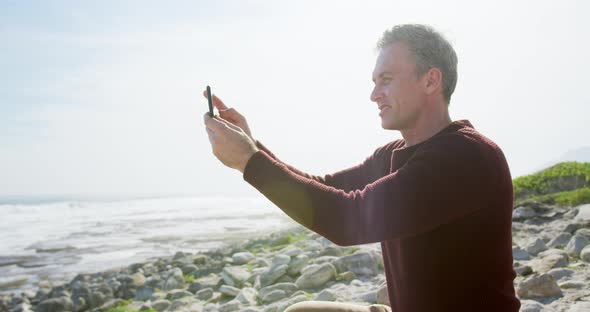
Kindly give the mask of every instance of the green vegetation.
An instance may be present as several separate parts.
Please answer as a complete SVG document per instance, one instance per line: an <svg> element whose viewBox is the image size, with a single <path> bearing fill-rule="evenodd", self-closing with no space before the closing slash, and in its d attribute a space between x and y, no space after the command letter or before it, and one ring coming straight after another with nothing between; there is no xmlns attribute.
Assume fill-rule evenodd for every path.
<svg viewBox="0 0 590 312"><path fill-rule="evenodd" d="M307 292L303 292L305 293L303 294L306 298L310 300L314 299L315 296L313 296L315 295Z"/></svg>
<svg viewBox="0 0 590 312"><path fill-rule="evenodd" d="M185 283L192 283L194 281L195 277L195 276L191 274L192 275L183 275L183 276Z"/></svg>
<svg viewBox="0 0 590 312"><path fill-rule="evenodd" d="M557 204L563 206L574 206L586 203L590 203L590 163L570 162L563 162L536 173L529 175L520 177L513 180L515 204L515 206L525 205L535 203Z"/></svg>
<svg viewBox="0 0 590 312"><path fill-rule="evenodd" d="M348 249L343 252L343 256L344 256L348 255L353 254L359 250L361 249L358 247L352 247Z"/></svg>
<svg viewBox="0 0 590 312"><path fill-rule="evenodd" d="M290 233L287 235L288 243L291 244L307 239L307 235L305 232L301 232L296 234Z"/></svg>

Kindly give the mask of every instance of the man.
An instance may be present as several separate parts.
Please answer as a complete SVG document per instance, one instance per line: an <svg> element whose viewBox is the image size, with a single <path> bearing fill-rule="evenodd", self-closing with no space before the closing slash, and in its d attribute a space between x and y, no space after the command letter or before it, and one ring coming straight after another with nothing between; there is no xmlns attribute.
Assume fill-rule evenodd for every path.
<svg viewBox="0 0 590 312"><path fill-rule="evenodd" d="M309 175L280 161L259 142L252 138L244 117L215 98L216 105L220 110L220 117L210 118L205 114L205 122L214 155L226 165L241 171L244 179L268 198L293 219L339 245L351 245L381 242L385 272L391 308L377 305L365 307L336 303L303 302L290 307L287 311L392 311L396 312L437 311L519 311L520 304L514 293L513 281L516 275L512 267L511 220L513 189L511 177L504 155L497 145L477 131L468 120L451 121L448 106L457 81L457 57L451 45L431 27L420 25L398 25L385 32L378 44L380 51L373 74L374 88L370 98L379 108L383 129L400 131L404 139L391 142L379 148L360 165L325 176Z"/></svg>

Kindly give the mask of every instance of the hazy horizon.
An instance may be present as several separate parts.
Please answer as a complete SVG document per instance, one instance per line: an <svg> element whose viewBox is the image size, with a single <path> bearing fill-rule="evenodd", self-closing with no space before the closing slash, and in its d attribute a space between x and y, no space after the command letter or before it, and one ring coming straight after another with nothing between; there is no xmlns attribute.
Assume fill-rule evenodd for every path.
<svg viewBox="0 0 590 312"><path fill-rule="evenodd" d="M201 119L208 106L201 94L206 84L229 105L246 115L254 136L286 162L312 174L328 174L360 163L379 146L401 137L399 132L382 130L376 104L368 99L373 86L371 75L377 55L375 44L385 30L401 23L423 23L432 25L450 40L459 55L458 83L449 108L452 120L469 119L476 129L497 143L504 151L513 177L531 173L568 152L589 146L590 96L586 91L590 49L590 22L586 17L590 4L582 1L543 1L478 3L466 2L410 2L378 1L369 4L337 1L221 1L181 1L163 4L136 1L88 3L68 1L40 2L0 2L0 39L3 43L0 61L0 197L81 195L86 196L220 196L262 196L243 180L240 172L224 167L213 155Z"/></svg>

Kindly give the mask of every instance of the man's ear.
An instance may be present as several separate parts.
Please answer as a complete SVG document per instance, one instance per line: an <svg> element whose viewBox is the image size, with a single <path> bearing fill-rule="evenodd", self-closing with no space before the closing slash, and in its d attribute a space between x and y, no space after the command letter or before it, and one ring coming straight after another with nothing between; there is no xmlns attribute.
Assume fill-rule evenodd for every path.
<svg viewBox="0 0 590 312"><path fill-rule="evenodd" d="M434 94L439 88L442 92L443 85L442 84L442 73L439 68L433 67L426 72L424 76L423 84L425 92L429 95Z"/></svg>

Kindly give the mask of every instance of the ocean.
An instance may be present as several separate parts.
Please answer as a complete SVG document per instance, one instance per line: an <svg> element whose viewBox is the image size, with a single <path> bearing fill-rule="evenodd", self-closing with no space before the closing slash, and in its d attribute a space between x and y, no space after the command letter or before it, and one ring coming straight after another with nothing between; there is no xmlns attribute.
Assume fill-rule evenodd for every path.
<svg viewBox="0 0 590 312"><path fill-rule="evenodd" d="M181 197L101 201L97 200L78 201L74 200L34 200L0 204L0 293L19 293L25 290L36 290L39 284L57 285L69 281L79 273L92 273L125 266L159 256L171 256L178 251L194 253L216 248L225 242L239 240L294 226L294 222L268 200L263 198Z"/></svg>

